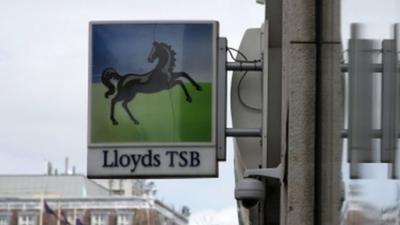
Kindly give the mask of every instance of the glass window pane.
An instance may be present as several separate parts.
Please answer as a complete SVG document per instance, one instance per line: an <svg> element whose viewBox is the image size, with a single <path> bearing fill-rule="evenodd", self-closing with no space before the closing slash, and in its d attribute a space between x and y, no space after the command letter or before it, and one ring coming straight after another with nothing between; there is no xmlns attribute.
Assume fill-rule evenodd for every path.
<svg viewBox="0 0 400 225"><path fill-rule="evenodd" d="M105 214L93 214L91 217L91 225L105 225L109 224L107 222L108 216Z"/></svg>
<svg viewBox="0 0 400 225"><path fill-rule="evenodd" d="M0 225L8 225L8 216L0 216Z"/></svg>

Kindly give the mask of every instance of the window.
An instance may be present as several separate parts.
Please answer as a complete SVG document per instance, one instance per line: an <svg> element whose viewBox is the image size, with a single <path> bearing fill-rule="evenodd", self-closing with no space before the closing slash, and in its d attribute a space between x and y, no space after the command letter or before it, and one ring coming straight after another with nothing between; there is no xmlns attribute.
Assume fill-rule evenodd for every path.
<svg viewBox="0 0 400 225"><path fill-rule="evenodd" d="M9 225L9 215L5 215L4 214L0 215L0 225Z"/></svg>
<svg viewBox="0 0 400 225"><path fill-rule="evenodd" d="M71 210L66 213L66 215L67 221L71 224L76 224L76 219L78 219L82 220L82 219L84 215L83 211L77 211Z"/></svg>
<svg viewBox="0 0 400 225"><path fill-rule="evenodd" d="M91 216L91 220L90 224L93 225L108 225L108 216L106 212L102 213L93 213Z"/></svg>
<svg viewBox="0 0 400 225"><path fill-rule="evenodd" d="M123 190L112 190L113 194L116 195L124 195L125 193L125 191Z"/></svg>
<svg viewBox="0 0 400 225"><path fill-rule="evenodd" d="M117 225L131 225L132 223L132 214L126 213L122 213L117 215Z"/></svg>
<svg viewBox="0 0 400 225"><path fill-rule="evenodd" d="M37 223L37 215L33 214L34 213L30 213L28 214L22 214L18 216L18 225L36 225Z"/></svg>
<svg viewBox="0 0 400 225"><path fill-rule="evenodd" d="M163 216L162 214L159 214L159 217L160 225L168 225L168 218Z"/></svg>
<svg viewBox="0 0 400 225"><path fill-rule="evenodd" d="M75 224L75 220L76 221L75 217L73 213L68 213L66 217L67 221L71 224Z"/></svg>

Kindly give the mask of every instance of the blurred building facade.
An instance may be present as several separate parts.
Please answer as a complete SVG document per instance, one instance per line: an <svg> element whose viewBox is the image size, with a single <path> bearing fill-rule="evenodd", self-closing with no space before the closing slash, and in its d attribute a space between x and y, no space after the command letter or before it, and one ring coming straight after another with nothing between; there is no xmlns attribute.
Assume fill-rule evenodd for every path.
<svg viewBox="0 0 400 225"><path fill-rule="evenodd" d="M155 196L156 192L155 186L153 182L146 182L146 180L138 179L94 179L96 180L92 180L109 191L110 195L131 196L141 196L145 195L151 197Z"/></svg>
<svg viewBox="0 0 400 225"><path fill-rule="evenodd" d="M154 198L154 184L143 181L121 180L89 180L84 175L68 174L56 175L51 173L44 175L6 175L0 176L0 225L188 225L189 210L185 208L178 212Z"/></svg>

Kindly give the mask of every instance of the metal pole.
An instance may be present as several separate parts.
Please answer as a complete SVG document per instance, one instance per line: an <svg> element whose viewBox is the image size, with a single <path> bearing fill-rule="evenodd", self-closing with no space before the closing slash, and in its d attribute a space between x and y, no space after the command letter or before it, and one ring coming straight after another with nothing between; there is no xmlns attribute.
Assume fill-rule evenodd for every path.
<svg viewBox="0 0 400 225"><path fill-rule="evenodd" d="M400 48L400 24L398 23L396 24L395 24L393 29L394 33L395 47L394 47L397 54L396 55L396 60L395 73L397 78L396 83L396 89L395 87L396 93L396 100L400 99L400 90L399 92L400 84L400 80L398 77L400 73L399 74L399 69L400 65L398 62L399 56L398 51ZM400 175L399 173L400 167L399 161L400 153L399 146L396 146L394 154L394 157L392 169L392 177L395 179L399 179ZM398 134L400 131L400 104L398 103L397 102L395 111L396 111L395 121L396 125L396 133Z"/></svg>
<svg viewBox="0 0 400 225"><path fill-rule="evenodd" d="M368 39L362 39L361 35L363 28L360 24L352 24L351 29L351 38L349 41L349 107L348 138L348 160L350 163L350 174L351 178L358 178L358 164L364 162L374 162L374 156L372 146L371 130L373 129L373 94L372 90L373 86L373 60L374 54L372 50L373 48L373 41Z"/></svg>
<svg viewBox="0 0 400 225"><path fill-rule="evenodd" d="M219 38L218 47L218 57L219 61L218 65L217 82L218 87L217 104L217 115L218 113L217 121L218 125L217 144L217 159L222 161L226 161L226 137L224 133L226 126L227 102L226 104L227 94L227 73L226 69L227 53L226 51L227 47L227 38Z"/></svg>
<svg viewBox="0 0 400 225"><path fill-rule="evenodd" d="M235 137L261 137L262 133L262 132L261 128L226 128L225 130L225 134L226 136Z"/></svg>
<svg viewBox="0 0 400 225"><path fill-rule="evenodd" d="M371 70L371 72L377 73L381 73L383 72L383 68L382 64L376 63L374 63L370 65L371 67L372 72ZM344 73L349 72L349 64L343 64L341 67L341 72L343 72Z"/></svg>
<svg viewBox="0 0 400 225"><path fill-rule="evenodd" d="M382 81L382 94L381 99L382 105L381 128L382 126L381 153L381 162L393 163L397 142L396 127L396 110L398 102L397 91L397 75L396 71L397 61L397 52L394 40L383 40L382 45L383 50L382 59L383 68Z"/></svg>
<svg viewBox="0 0 400 225"><path fill-rule="evenodd" d="M372 138L377 139L382 138L382 131L379 129L372 129L370 134L370 138ZM347 130L343 130L341 133L341 138L348 138L349 136L349 131Z"/></svg>
<svg viewBox="0 0 400 225"><path fill-rule="evenodd" d="M262 67L263 67L261 62L227 62L226 65L226 69L232 71L262 71Z"/></svg>

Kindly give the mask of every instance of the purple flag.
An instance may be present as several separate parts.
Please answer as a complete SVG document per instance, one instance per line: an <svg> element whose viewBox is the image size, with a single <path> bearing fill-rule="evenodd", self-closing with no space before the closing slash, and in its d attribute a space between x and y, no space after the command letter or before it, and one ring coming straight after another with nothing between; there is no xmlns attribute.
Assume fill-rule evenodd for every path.
<svg viewBox="0 0 400 225"><path fill-rule="evenodd" d="M74 225L84 225L80 219L78 217L76 220L76 224Z"/></svg>
<svg viewBox="0 0 400 225"><path fill-rule="evenodd" d="M58 219L60 220L62 225L71 225L71 224L68 220L66 216L62 210L61 213L61 218Z"/></svg>
<svg viewBox="0 0 400 225"><path fill-rule="evenodd" d="M44 201L44 207L45 213L51 214L55 216L57 216L55 212L50 208L46 201Z"/></svg>

